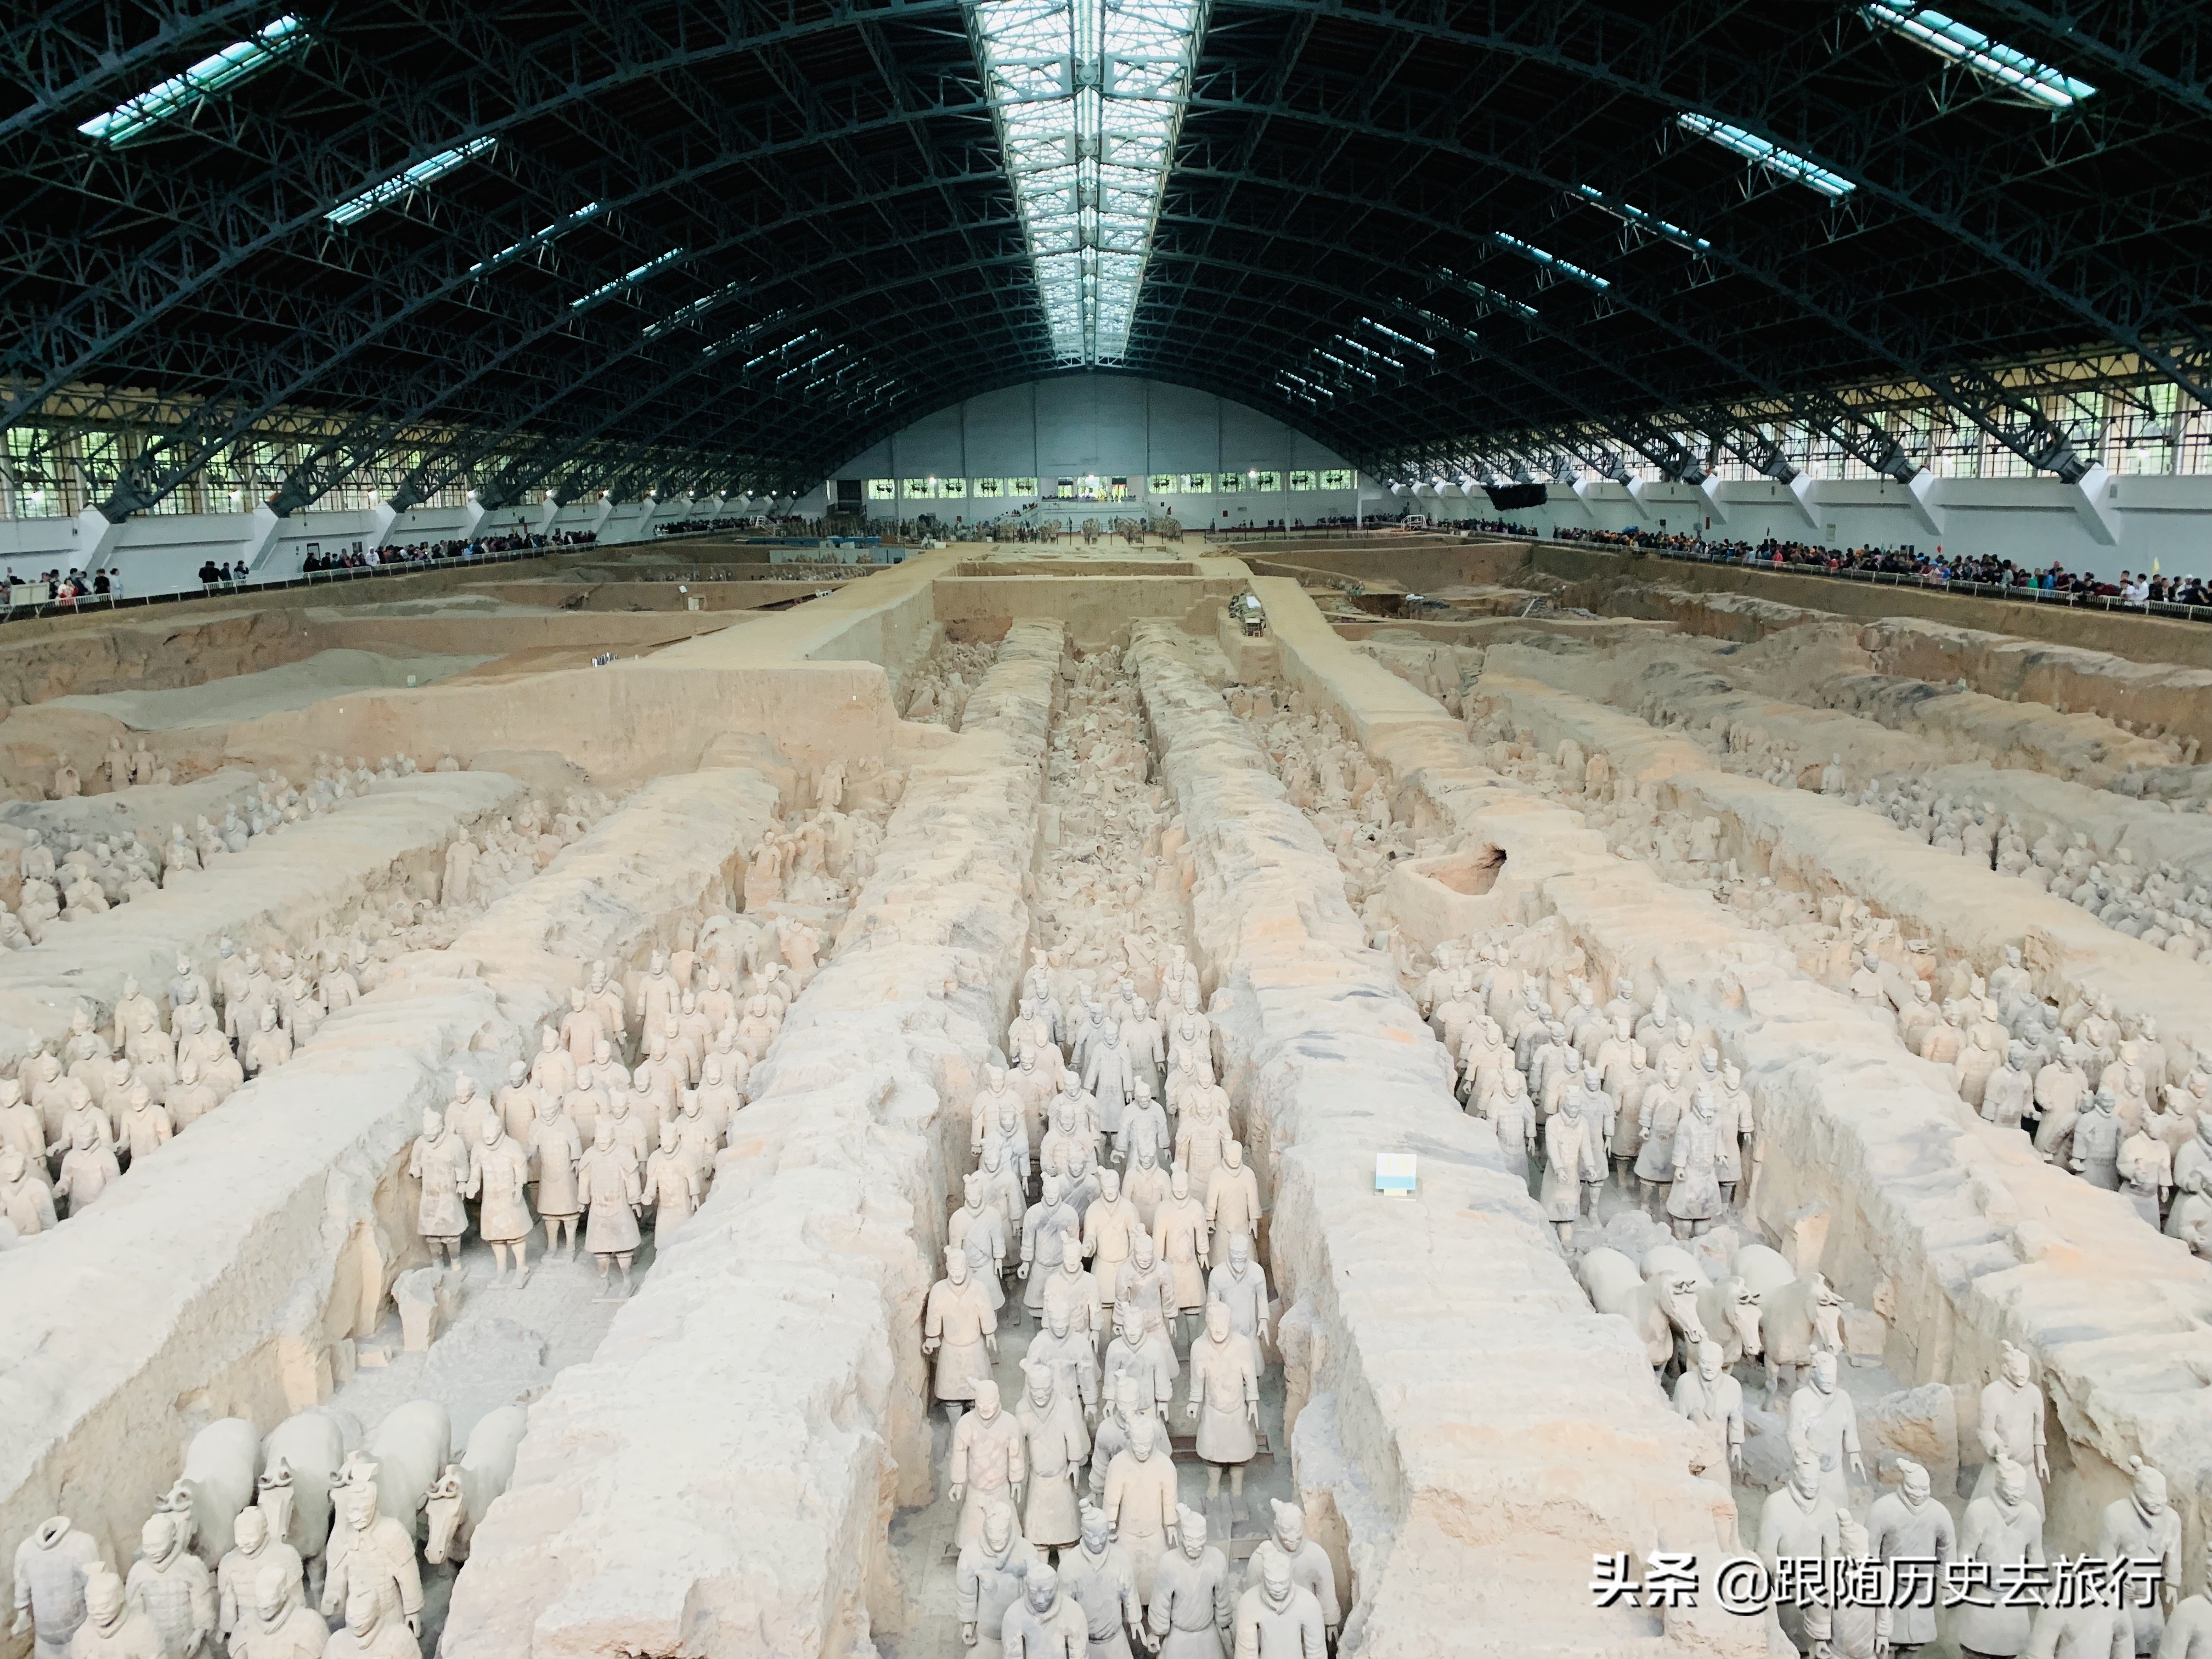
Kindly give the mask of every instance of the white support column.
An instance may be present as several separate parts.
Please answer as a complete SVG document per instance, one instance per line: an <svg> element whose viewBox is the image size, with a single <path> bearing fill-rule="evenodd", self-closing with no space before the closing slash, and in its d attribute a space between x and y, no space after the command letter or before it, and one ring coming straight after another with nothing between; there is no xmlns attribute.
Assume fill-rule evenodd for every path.
<svg viewBox="0 0 2212 1659"><path fill-rule="evenodd" d="M602 492L596 503L589 526L590 532L596 537L603 531L615 507L615 504L611 496Z"/></svg>
<svg viewBox="0 0 2212 1659"><path fill-rule="evenodd" d="M2091 538L2100 545L2117 546L2121 539L2122 524L2118 510L2108 501L2113 483L2106 467L2097 462L2069 489L2073 493L2072 507Z"/></svg>
<svg viewBox="0 0 2212 1659"><path fill-rule="evenodd" d="M249 574L255 572L277 538L285 522L266 503L256 505L249 517L249 526L241 547L243 556L240 562Z"/></svg>
<svg viewBox="0 0 2212 1659"><path fill-rule="evenodd" d="M1648 523L1656 519L1656 504L1645 499L1655 486L1649 481L1638 477L1632 477L1626 481L1625 487L1630 500L1639 517Z"/></svg>
<svg viewBox="0 0 2212 1659"><path fill-rule="evenodd" d="M459 539L465 540L473 536L489 510L472 489L466 494L462 525L459 528Z"/></svg>
<svg viewBox="0 0 2212 1659"><path fill-rule="evenodd" d="M96 508L88 507L77 515L76 521L77 541L71 561L75 567L89 573L99 568L116 547L121 535L122 521L111 521Z"/></svg>
<svg viewBox="0 0 2212 1659"><path fill-rule="evenodd" d="M1792 478L1788 486L1788 492L1809 527L1817 532L1822 529L1824 522L1820 518L1813 499L1816 482L1809 474L1800 472Z"/></svg>
<svg viewBox="0 0 2212 1659"><path fill-rule="evenodd" d="M1720 495L1720 480L1709 475L1701 481L1698 486L1699 492L1705 498L1708 510L1717 524L1726 525L1729 515L1727 507Z"/></svg>
<svg viewBox="0 0 2212 1659"><path fill-rule="evenodd" d="M550 495L543 503L536 522L532 527L533 533L543 536L550 534L554 522L561 510L562 504Z"/></svg>
<svg viewBox="0 0 2212 1659"><path fill-rule="evenodd" d="M399 513L389 501L379 501L368 511L374 532L366 542L366 550L380 550L390 542Z"/></svg>
<svg viewBox="0 0 2212 1659"><path fill-rule="evenodd" d="M1944 514L1941 501L1940 481L1932 471L1923 468L1909 481L1905 487L1916 515L1929 531L1939 535L1944 532Z"/></svg>

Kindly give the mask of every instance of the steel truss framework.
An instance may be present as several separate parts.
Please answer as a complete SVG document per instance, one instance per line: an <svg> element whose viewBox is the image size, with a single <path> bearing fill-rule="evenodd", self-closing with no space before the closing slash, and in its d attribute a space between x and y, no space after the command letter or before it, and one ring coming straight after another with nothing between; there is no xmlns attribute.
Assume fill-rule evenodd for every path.
<svg viewBox="0 0 2212 1659"><path fill-rule="evenodd" d="M54 0L0 33L0 417L11 490L100 454L83 487L114 517L220 472L288 513L374 469L403 507L466 483L489 507L598 490L793 493L896 427L957 398L1056 371L1054 345L963 0L361 0L305 9L312 45L121 149L87 140L79 124L269 21L274 0ZM1646 471L1694 480L1724 463L1785 479L1811 433L1877 473L1910 477L1931 416L2072 479L2113 408L2152 412L2155 387L2212 404L2212 104L2202 70L2204 9L2178 0L1954 0L1950 13L2098 88L2054 116L1863 20L1857 5L1549 0L1212 0L1121 366L1267 409L1380 477ZM1686 132L1684 113L1741 126L1850 181L1832 200ZM471 144L472 158L416 193L334 228L331 207L444 152Z"/></svg>

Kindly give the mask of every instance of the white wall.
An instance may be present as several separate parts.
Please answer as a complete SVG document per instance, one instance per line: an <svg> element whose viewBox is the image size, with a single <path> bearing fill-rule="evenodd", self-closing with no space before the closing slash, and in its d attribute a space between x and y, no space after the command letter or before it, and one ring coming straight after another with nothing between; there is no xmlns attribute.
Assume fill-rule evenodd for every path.
<svg viewBox="0 0 2212 1659"><path fill-rule="evenodd" d="M1606 480L1585 483L1580 492L1553 483L1546 506L1498 514L1478 491L1472 499L1417 494L1403 504L1439 519L1504 518L1541 532L1570 527L1620 531L1644 528L1754 543L1770 538L1838 547L1905 545L1962 556L1996 556L2037 569L2054 562L2110 580L2124 569L2145 570L2154 558L2166 574L2212 576L2212 477L2130 476L2112 479L2096 498L2097 512L2081 489L2049 476L2032 479L1934 479L1924 500L1890 480L1814 481L1802 509L1789 488L1765 481L1721 483L1711 496L1690 485L1651 483L1632 498L1626 487Z"/></svg>
<svg viewBox="0 0 2212 1659"><path fill-rule="evenodd" d="M1353 513L1355 491L1289 491L1198 495L1152 493L1146 482L1153 473L1278 472L1344 468L1346 462L1310 437L1256 410L1186 386L1129 375L1090 373L1056 376L970 398L934 412L832 470L832 479L1034 477L1048 499L1059 477L1128 477L1132 502L1172 513L1189 527L1316 520ZM865 502L871 514L888 518L931 512L947 522L988 520L1022 503L969 497L963 499ZM1370 483L1367 510L1396 510L1395 506Z"/></svg>

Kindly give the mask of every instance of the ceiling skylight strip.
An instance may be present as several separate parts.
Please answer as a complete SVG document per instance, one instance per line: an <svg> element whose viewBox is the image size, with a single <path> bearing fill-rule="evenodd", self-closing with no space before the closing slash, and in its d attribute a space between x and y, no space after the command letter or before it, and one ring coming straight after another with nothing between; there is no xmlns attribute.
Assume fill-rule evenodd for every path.
<svg viewBox="0 0 2212 1659"><path fill-rule="evenodd" d="M434 155L334 206L324 216L331 224L349 226L381 208L401 200L495 148L497 138L486 135Z"/></svg>
<svg viewBox="0 0 2212 1659"><path fill-rule="evenodd" d="M571 311L580 311L590 307L636 284L684 255L686 249L678 247L671 249L629 271L571 301Z"/></svg>
<svg viewBox="0 0 2212 1659"><path fill-rule="evenodd" d="M1180 127L1205 0L969 0L969 25L989 91L1004 164L1018 204L1056 358L1070 364L1115 362L1123 355Z"/></svg>
<svg viewBox="0 0 2212 1659"><path fill-rule="evenodd" d="M592 202L471 267L468 274L472 277L483 276L535 250L549 246L561 235L595 217L605 210L603 204Z"/></svg>
<svg viewBox="0 0 2212 1659"><path fill-rule="evenodd" d="M77 131L96 142L119 147L161 122L191 108L202 100L231 88L309 42L310 35L305 19L289 14L275 20L246 40L234 42L109 111L79 125Z"/></svg>
<svg viewBox="0 0 2212 1659"><path fill-rule="evenodd" d="M641 338L653 339L675 328L691 324L714 307L742 293L748 284L740 279L690 302L668 316L647 325L641 331Z"/></svg>
<svg viewBox="0 0 2212 1659"><path fill-rule="evenodd" d="M1492 237L1498 244L1538 264L1541 268L1565 276L1595 290L1602 292L1612 285L1610 281L1565 259L1505 233L1492 231Z"/></svg>
<svg viewBox="0 0 2212 1659"><path fill-rule="evenodd" d="M1446 268L1438 267L1436 273L1439 277L1473 296L1485 307L1509 310L1526 319L1535 319L1539 314L1534 307Z"/></svg>
<svg viewBox="0 0 2212 1659"><path fill-rule="evenodd" d="M1682 129L1708 138L1757 165L1806 186L1831 199L1838 199L1856 190L1856 183L1748 131L1701 114L1683 112L1676 119Z"/></svg>
<svg viewBox="0 0 2212 1659"><path fill-rule="evenodd" d="M1589 185L1577 185L1575 195L1623 222L1651 234L1694 253L1708 253L1713 248L1710 240L1622 201L1611 198Z"/></svg>
<svg viewBox="0 0 2212 1659"><path fill-rule="evenodd" d="M2094 95L2097 88L1933 9L1901 0L1872 0L1860 8L1862 17L1872 26L1886 28L2044 107L2061 110Z"/></svg>
<svg viewBox="0 0 2212 1659"><path fill-rule="evenodd" d="M1388 337L1416 349L1433 359L1437 355L1435 348L1369 318L1361 317L1361 324Z"/></svg>

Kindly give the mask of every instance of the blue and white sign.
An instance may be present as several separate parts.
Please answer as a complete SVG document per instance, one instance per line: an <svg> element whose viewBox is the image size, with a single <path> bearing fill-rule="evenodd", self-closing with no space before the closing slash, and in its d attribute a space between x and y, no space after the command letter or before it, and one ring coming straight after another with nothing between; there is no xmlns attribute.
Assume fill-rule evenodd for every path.
<svg viewBox="0 0 2212 1659"><path fill-rule="evenodd" d="M1375 1185L1376 1192L1388 1196L1409 1198L1413 1195L1416 1186L1416 1156L1407 1153L1377 1154L1376 1164Z"/></svg>

